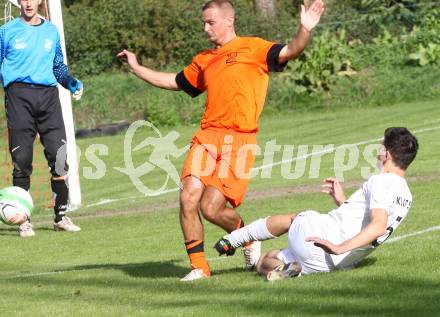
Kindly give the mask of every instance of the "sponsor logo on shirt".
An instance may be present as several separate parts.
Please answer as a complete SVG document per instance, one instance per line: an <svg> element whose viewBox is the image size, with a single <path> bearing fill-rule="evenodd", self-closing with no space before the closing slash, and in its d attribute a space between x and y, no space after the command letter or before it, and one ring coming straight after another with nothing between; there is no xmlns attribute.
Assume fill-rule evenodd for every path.
<svg viewBox="0 0 440 317"><path fill-rule="evenodd" d="M46 39L45 42L44 47L47 52L51 51L53 45L53 41L50 39Z"/></svg>
<svg viewBox="0 0 440 317"><path fill-rule="evenodd" d="M25 42L23 38L19 38L15 40L14 45L13 45L15 49L20 50L25 49L27 47L27 43Z"/></svg>
<svg viewBox="0 0 440 317"><path fill-rule="evenodd" d="M228 53L227 56L226 64L236 63L237 61L237 57L238 53L236 52L232 52L234 53Z"/></svg>

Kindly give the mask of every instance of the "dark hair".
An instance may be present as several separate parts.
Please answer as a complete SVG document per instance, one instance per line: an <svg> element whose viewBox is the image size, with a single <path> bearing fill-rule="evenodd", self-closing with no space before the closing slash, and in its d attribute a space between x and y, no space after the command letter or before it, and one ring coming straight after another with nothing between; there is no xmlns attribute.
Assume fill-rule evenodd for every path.
<svg viewBox="0 0 440 317"><path fill-rule="evenodd" d="M202 12L210 8L215 8L213 7L219 8L223 8L227 6L234 10L234 7L230 0L211 0L207 2L206 2L202 8Z"/></svg>
<svg viewBox="0 0 440 317"><path fill-rule="evenodd" d="M385 130L383 143L386 150L390 152L394 163L399 167L404 170L409 166L416 156L418 149L418 142L415 136L409 132L408 128L400 127L390 127Z"/></svg>

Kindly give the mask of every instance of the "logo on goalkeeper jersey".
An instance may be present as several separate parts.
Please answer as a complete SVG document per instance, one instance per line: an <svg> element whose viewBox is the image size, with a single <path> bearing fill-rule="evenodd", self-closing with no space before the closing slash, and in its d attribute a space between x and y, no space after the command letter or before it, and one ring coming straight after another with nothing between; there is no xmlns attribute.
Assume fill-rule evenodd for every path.
<svg viewBox="0 0 440 317"><path fill-rule="evenodd" d="M25 42L23 38L19 38L15 40L14 44L14 48L18 50L21 50L26 48L27 47L27 43Z"/></svg>
<svg viewBox="0 0 440 317"><path fill-rule="evenodd" d="M45 42L44 47L47 52L50 52L52 50L53 42L51 39L46 39Z"/></svg>

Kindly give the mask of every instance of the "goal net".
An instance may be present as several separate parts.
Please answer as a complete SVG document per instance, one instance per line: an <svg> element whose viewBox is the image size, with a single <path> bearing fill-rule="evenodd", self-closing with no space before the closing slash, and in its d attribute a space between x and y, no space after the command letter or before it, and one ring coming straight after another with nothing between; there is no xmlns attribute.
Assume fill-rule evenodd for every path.
<svg viewBox="0 0 440 317"><path fill-rule="evenodd" d="M59 85L59 92L67 138L67 159L69 166L68 184L69 186L69 211L78 208L81 204L81 196L78 169L78 165L72 109L70 93ZM33 165L34 169L31 179L31 188L30 190L36 206L46 208L52 206L52 194L50 186L50 175L48 166L44 156L42 146L37 135L37 137L34 147L34 152ZM8 135L4 107L0 107L0 116L0 188L8 187L12 185L12 167L11 160L8 149ZM62 48L66 64L67 64L61 4L61 0L42 0L40 7L40 17L48 19L57 26L60 34ZM4 10L3 23L6 23L20 15L20 8L18 0L6 0L4 3Z"/></svg>

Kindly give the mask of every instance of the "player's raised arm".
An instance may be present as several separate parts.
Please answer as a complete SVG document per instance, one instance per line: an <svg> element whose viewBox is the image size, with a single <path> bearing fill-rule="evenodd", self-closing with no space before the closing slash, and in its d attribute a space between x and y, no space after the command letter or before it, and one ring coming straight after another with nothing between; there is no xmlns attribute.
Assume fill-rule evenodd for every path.
<svg viewBox="0 0 440 317"><path fill-rule="evenodd" d="M170 90L180 90L180 89L176 82L176 73L158 72L143 66L138 63L137 59L135 54L126 50L124 50L117 54L117 57L122 61L128 64L131 72L141 79L156 87L165 89Z"/></svg>
<svg viewBox="0 0 440 317"><path fill-rule="evenodd" d="M321 186L322 188L321 192L329 195L333 198L337 206L339 206L344 203L346 199L342 186L337 179L333 178L326 178L323 185Z"/></svg>
<svg viewBox="0 0 440 317"><path fill-rule="evenodd" d="M324 12L324 4L322 0L316 0L311 6L307 8L303 5L301 5L301 25L296 35L289 44L284 47L281 51L279 57L279 63L282 64L290 60L297 58L303 51L306 47L309 41L310 37L310 33L312 30L319 22L323 12Z"/></svg>

